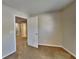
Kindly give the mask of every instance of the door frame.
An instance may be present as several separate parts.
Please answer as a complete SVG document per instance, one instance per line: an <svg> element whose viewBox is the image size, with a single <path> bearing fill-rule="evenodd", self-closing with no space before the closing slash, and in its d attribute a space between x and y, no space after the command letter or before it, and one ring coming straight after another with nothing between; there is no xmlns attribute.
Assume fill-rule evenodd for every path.
<svg viewBox="0 0 79 59"><path fill-rule="evenodd" d="M24 19L28 20L27 17L22 16L18 15L14 15L14 39L15 43L14 41L14 46L15 52L17 50L16 47L17 47L16 44L17 43L16 40L16 17L24 18ZM27 35L28 33L28 28L27 29ZM28 43L28 39L27 37L27 41ZM26 23L28 24L28 22ZM28 25L26 26L28 27Z"/></svg>

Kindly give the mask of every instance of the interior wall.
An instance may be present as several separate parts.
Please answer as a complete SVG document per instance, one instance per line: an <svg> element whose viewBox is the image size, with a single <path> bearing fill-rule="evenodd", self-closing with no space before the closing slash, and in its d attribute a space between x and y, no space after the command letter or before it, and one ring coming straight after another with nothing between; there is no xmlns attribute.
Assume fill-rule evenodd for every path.
<svg viewBox="0 0 79 59"><path fill-rule="evenodd" d="M20 36L20 24L18 23L16 23L16 36Z"/></svg>
<svg viewBox="0 0 79 59"><path fill-rule="evenodd" d="M62 20L61 20L59 15L61 14L58 12L54 12L56 13L46 13L38 15L39 19L38 17L39 21L38 25L39 24L38 26L39 30L38 29L39 33L39 45L43 45L56 46L62 46L62 37L63 39L62 34L62 25L61 27L62 23Z"/></svg>
<svg viewBox="0 0 79 59"><path fill-rule="evenodd" d="M27 35L27 30L26 23L21 23L21 35L22 37L26 37Z"/></svg>
<svg viewBox="0 0 79 59"><path fill-rule="evenodd" d="M26 18L29 16L25 14L14 9L4 5L2 5L2 56L3 58L12 53L16 51L16 42L15 38L16 40L15 34L16 36L15 29L16 28L14 28L16 24L14 26L14 18L15 20L14 16L20 16Z"/></svg>
<svg viewBox="0 0 79 59"><path fill-rule="evenodd" d="M74 54L72 55L76 55L76 3L74 1L74 3L63 10L62 9L61 13L63 24L63 47L67 49L72 53Z"/></svg>

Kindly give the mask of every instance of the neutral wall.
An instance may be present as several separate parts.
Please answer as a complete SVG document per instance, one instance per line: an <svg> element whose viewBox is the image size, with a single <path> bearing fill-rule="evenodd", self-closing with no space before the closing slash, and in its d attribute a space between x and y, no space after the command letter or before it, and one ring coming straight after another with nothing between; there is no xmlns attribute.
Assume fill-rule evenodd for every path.
<svg viewBox="0 0 79 59"><path fill-rule="evenodd" d="M75 3L73 3L73 4L69 6L63 10L62 9L61 13L63 24L63 47L64 47L68 50L75 55L76 55L76 14L75 16L76 12L76 9L75 11L76 7Z"/></svg>
<svg viewBox="0 0 79 59"><path fill-rule="evenodd" d="M27 31L26 33L27 26L26 28L26 23L21 23L21 35L22 37L26 37L27 35L26 36Z"/></svg>
<svg viewBox="0 0 79 59"><path fill-rule="evenodd" d="M43 45L56 46L62 46L62 25L61 27L62 23L62 20L60 19L59 12L54 12L56 13L46 13L38 15L39 19L38 17L39 21L38 25L39 23L38 29L39 27L39 45Z"/></svg>
<svg viewBox="0 0 79 59"><path fill-rule="evenodd" d="M16 45L15 34L14 21L14 16L16 16L14 15L23 17L27 18L28 16L21 12L14 10L14 9L4 5L2 7L2 57L4 57L16 51Z"/></svg>

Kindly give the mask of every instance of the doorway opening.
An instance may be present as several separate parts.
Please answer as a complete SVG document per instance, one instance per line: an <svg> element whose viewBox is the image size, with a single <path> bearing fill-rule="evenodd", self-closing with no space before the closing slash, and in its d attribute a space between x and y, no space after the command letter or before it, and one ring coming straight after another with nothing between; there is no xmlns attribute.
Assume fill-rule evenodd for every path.
<svg viewBox="0 0 79 59"><path fill-rule="evenodd" d="M27 40L28 36L27 31L27 19L15 16L15 20L16 28L16 50L18 51L22 49L20 48L23 48L27 46Z"/></svg>

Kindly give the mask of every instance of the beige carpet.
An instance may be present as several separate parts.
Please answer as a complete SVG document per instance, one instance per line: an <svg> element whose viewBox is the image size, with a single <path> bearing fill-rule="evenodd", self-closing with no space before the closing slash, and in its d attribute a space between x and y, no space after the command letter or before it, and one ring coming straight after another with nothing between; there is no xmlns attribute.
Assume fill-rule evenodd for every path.
<svg viewBox="0 0 79 59"><path fill-rule="evenodd" d="M68 53L64 50L61 48L53 47L43 46L39 46L39 48L35 48L27 46L26 41L26 39L21 38L17 38L17 52L3 59L77 59L75 58Z"/></svg>

